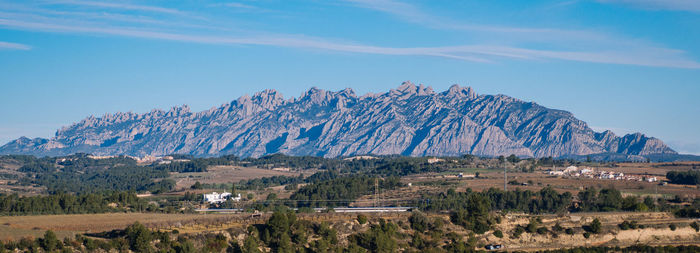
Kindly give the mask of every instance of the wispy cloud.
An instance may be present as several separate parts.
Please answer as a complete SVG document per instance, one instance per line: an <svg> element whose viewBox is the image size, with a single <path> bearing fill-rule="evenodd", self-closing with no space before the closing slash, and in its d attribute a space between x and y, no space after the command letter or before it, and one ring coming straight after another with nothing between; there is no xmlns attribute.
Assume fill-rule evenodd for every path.
<svg viewBox="0 0 700 253"><path fill-rule="evenodd" d="M15 43L7 42L0 41L0 49L4 49L21 50L29 50L33 47L27 45Z"/></svg>
<svg viewBox="0 0 700 253"><path fill-rule="evenodd" d="M471 32L483 38L497 38L501 41L505 41L505 45L479 45L452 47L452 52L466 52L486 55L530 59L553 59L586 62L678 68L700 68L700 63L687 57L684 51L657 46L641 40L612 35L594 31L570 29L550 28L541 28L476 24L454 21L442 16L429 14L418 6L397 0L344 0L356 7L378 11L392 15L404 21L421 25L430 28ZM539 48L560 48L557 50L535 49L517 45L526 43L535 41L545 46ZM661 2L665 0L598 0L602 1L653 2ZM700 6L700 1L694 0L669 0L669 2L684 2L689 6L693 2ZM572 4L578 1L569 1L564 4Z"/></svg>
<svg viewBox="0 0 700 253"><path fill-rule="evenodd" d="M93 35L106 35L207 44L234 45L256 45L342 52L384 55L427 56L486 63L498 61L502 59L514 59L530 61L540 61L553 60L675 68L700 68L700 63L687 58L683 51L645 45L640 46L629 40L622 42L609 41L604 35L582 31L572 31L543 28L528 28L462 24L442 21L422 11L417 7L406 3L389 0L350 0L354 4L399 16L416 23L426 23L430 26L438 26L442 29L463 29L496 33L506 36L513 33L521 33L533 38L532 32L538 34L551 33L551 37L568 38L569 42L586 37L586 44L600 43L604 45L597 47L542 49L547 47L532 48L517 45L518 39L511 38L511 44L475 43L451 46L405 47L377 46L359 42L321 38L312 36L240 31L232 32L210 24L215 22L198 22L190 18L190 13L182 13L178 19L161 19L157 16L149 16L142 13L115 13L90 15L84 8L79 8L79 12L72 10L58 12L34 6L27 8L20 6L6 12L0 6L0 27L12 29L48 32L73 33ZM99 2L53 0L49 2L68 3L100 8L104 7L151 12L161 12L170 13L174 10L160 7ZM121 20L132 18L145 21L138 24ZM183 21L184 25L168 25ZM203 28L188 29L199 26Z"/></svg>
<svg viewBox="0 0 700 253"><path fill-rule="evenodd" d="M548 34L556 36L569 36L593 38L600 37L601 35L586 31L557 29L553 28L538 28L476 24L453 21L441 16L431 14L426 12L421 8L415 5L395 0L344 0L356 7L374 10L390 14L404 21L419 24L427 27L439 29L489 32L500 33L537 34Z"/></svg>
<svg viewBox="0 0 700 253"><path fill-rule="evenodd" d="M139 5L123 3L119 2L109 2L89 1L67 0L54 0L47 3L58 4L78 5L85 6L103 8L118 9L153 12L175 14L182 14L183 12L175 9L159 7L155 6Z"/></svg>
<svg viewBox="0 0 700 253"><path fill-rule="evenodd" d="M250 5L237 2L229 2L227 3L222 3L214 4L214 6L221 6L233 8L248 9L257 9L258 7Z"/></svg>
<svg viewBox="0 0 700 253"><path fill-rule="evenodd" d="M644 9L655 10L668 10L681 11L696 12L700 12L700 1L696 0L597 0L598 2L605 3L622 4Z"/></svg>

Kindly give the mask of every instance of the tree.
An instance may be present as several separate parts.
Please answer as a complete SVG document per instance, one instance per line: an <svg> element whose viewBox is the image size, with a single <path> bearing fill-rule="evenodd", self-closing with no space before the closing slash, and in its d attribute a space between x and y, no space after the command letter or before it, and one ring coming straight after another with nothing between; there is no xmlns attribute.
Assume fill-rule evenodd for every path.
<svg viewBox="0 0 700 253"><path fill-rule="evenodd" d="M622 206L623 199L619 190L613 189L602 189L598 195L598 208L603 211L613 211L620 210Z"/></svg>
<svg viewBox="0 0 700 253"><path fill-rule="evenodd" d="M44 250L48 252L54 251L54 250L58 249L61 243L57 238L54 232L50 230L47 230L44 235L44 237L41 241L41 245Z"/></svg>
<svg viewBox="0 0 700 253"><path fill-rule="evenodd" d="M128 239L131 250L138 252L151 252L152 250L150 243L153 239L152 232L143 225L136 221L135 223L127 227L125 231L127 240Z"/></svg>
<svg viewBox="0 0 700 253"><path fill-rule="evenodd" d="M417 231L422 233L423 232L428 228L429 224L428 218L421 212L419 211L413 211L410 217L409 216L409 221L411 224L411 228Z"/></svg>
<svg viewBox="0 0 700 253"><path fill-rule="evenodd" d="M196 181L195 184L194 183L191 187L191 189L201 189L203 188L202 184L198 181Z"/></svg>
<svg viewBox="0 0 700 253"><path fill-rule="evenodd" d="M252 236L247 236L245 240L244 241L243 250L242 248L243 253L259 253L261 252L259 248L259 246L256 239Z"/></svg>
<svg viewBox="0 0 700 253"><path fill-rule="evenodd" d="M368 220L367 216L366 216L362 214L358 214L357 217L357 221L358 219L359 224L363 224L367 223Z"/></svg>
<svg viewBox="0 0 700 253"><path fill-rule="evenodd" d="M507 160L511 163L516 163L520 162L520 158L513 154L511 154L511 155L507 157Z"/></svg>
<svg viewBox="0 0 700 253"><path fill-rule="evenodd" d="M490 204L486 198L479 194L470 194L467 198L465 204L467 208L458 210L451 215L452 222L471 230L475 233L482 234L489 230L491 226L488 211L489 213Z"/></svg>
<svg viewBox="0 0 700 253"><path fill-rule="evenodd" d="M589 232L597 234L600 233L602 225L598 218L596 218L589 224L588 229Z"/></svg>

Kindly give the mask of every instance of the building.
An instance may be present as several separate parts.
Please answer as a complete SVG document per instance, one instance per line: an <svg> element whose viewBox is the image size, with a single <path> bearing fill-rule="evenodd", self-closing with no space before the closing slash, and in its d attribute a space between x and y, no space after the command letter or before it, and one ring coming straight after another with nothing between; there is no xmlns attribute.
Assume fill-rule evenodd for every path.
<svg viewBox="0 0 700 253"><path fill-rule="evenodd" d="M203 201L211 204L216 203L220 203L224 202L229 198L233 195L232 194L227 192L220 193L214 192L210 194L203 194ZM237 197L239 201L240 199L240 195L239 193Z"/></svg>

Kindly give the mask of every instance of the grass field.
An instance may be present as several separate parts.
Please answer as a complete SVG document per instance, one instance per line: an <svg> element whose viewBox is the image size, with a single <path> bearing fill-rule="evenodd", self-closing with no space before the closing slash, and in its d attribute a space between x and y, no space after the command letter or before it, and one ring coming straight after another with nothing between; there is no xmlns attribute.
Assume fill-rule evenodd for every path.
<svg viewBox="0 0 700 253"><path fill-rule="evenodd" d="M44 232L49 229L57 233L58 237L71 236L77 233L91 233L109 231L116 229L121 229L137 221L151 227L183 226L190 223L207 224L212 224L232 215L220 214L170 214L148 213L108 213L106 214L92 214L58 215L20 216L8 216L0 217L0 240L18 239L29 236L35 237L43 235Z"/></svg>

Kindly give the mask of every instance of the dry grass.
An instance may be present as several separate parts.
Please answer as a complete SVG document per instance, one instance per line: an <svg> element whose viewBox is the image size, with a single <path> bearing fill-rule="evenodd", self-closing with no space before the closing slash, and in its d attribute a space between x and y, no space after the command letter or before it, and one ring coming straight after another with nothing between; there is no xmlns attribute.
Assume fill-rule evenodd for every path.
<svg viewBox="0 0 700 253"><path fill-rule="evenodd" d="M217 184L234 182L238 182L244 180L266 177L277 176L298 176L300 172L291 172L279 171L268 169L264 169L252 167L228 166L213 166L208 168L208 172L194 173L175 173L171 175L171 178L175 180L177 189L181 189L188 188L196 182L211 184L215 183Z"/></svg>
<svg viewBox="0 0 700 253"><path fill-rule="evenodd" d="M0 217L0 240L4 240L17 239L28 236L38 237L42 235L47 230L53 230L60 236L71 236L76 233L111 231L115 229L122 229L131 224L137 221L151 227L159 227L182 226L195 223L204 224L209 224L214 223L223 218L231 215L219 214L169 214L147 213L110 213L106 214L92 214L58 215L20 216L10 216Z"/></svg>

